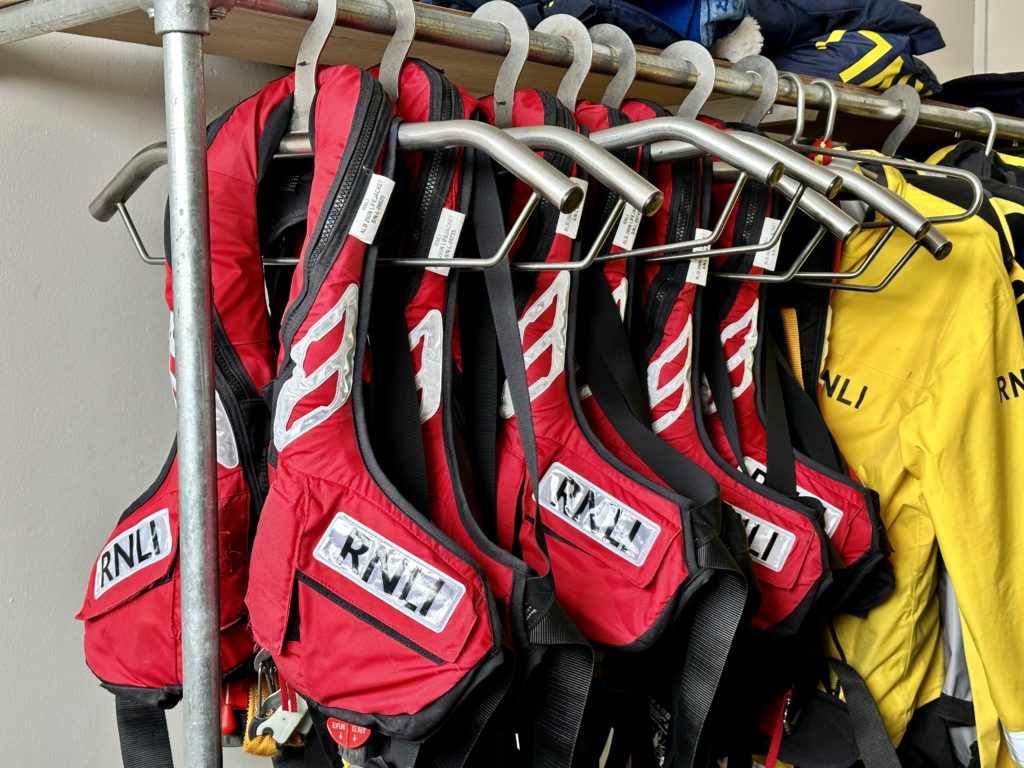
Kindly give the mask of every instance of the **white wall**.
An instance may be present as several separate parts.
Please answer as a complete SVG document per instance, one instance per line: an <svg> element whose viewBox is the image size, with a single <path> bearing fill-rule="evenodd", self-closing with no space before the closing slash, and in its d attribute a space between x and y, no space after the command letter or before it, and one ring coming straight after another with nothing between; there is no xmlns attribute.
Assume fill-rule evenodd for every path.
<svg viewBox="0 0 1024 768"><path fill-rule="evenodd" d="M1021 26L1021 0L988 0L988 18L987 23L988 43L986 55L986 71L1001 72L1024 71L1024 50L1019 37Z"/></svg>
<svg viewBox="0 0 1024 768"><path fill-rule="evenodd" d="M922 7L922 12L937 24L946 43L946 47L933 53L921 57L935 72L940 82L972 73L974 44L974 2L970 0L916 0Z"/></svg>
<svg viewBox="0 0 1024 768"><path fill-rule="evenodd" d="M0 695L4 764L59 768L75 765L119 765L112 696L100 689L82 661L80 625L71 618L79 608L92 560L123 507L148 485L162 464L175 427L166 371L166 318L162 270L139 262L120 223L97 224L87 213L89 199L136 149L163 138L160 55L153 49L63 35L52 36L0 48L0 382L0 465L5 486L0 493ZM923 0L924 11L939 23L950 47L928 59L943 79L970 73L973 53L973 3L956 0ZM210 116L252 92L279 71L273 68L213 58L207 64ZM1024 52L1015 38L1017 0L990 0L988 58L992 70L1024 69ZM131 209L153 251L159 254L165 177L161 172L134 197ZM172 713L172 743L180 745L180 713ZM254 764L232 750L227 764Z"/></svg>
<svg viewBox="0 0 1024 768"><path fill-rule="evenodd" d="M91 563L122 509L147 487L161 467L175 430L166 364L167 324L162 268L142 265L119 221L99 224L86 212L89 200L134 151L164 137L160 50L62 35L52 36L0 48L0 422L3 437L0 448L0 650L0 732L4 738L0 764L58 768L120 765L112 696L100 688L83 663L80 624L72 619L82 600ZM211 58L207 64L210 116L251 93L280 71L275 68ZM162 253L161 225L167 178L162 171L134 197L130 207L154 253ZM227 765L262 765L232 749ZM180 709L171 714L173 744L180 745Z"/></svg>

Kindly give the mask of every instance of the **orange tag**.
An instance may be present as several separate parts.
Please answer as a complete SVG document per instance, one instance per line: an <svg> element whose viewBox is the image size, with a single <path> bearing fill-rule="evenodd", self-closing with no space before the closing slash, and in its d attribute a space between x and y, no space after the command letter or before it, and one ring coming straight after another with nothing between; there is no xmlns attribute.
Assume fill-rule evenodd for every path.
<svg viewBox="0 0 1024 768"><path fill-rule="evenodd" d="M365 745L372 731L368 728L349 723L330 716L325 723L332 738L339 746L352 749Z"/></svg>

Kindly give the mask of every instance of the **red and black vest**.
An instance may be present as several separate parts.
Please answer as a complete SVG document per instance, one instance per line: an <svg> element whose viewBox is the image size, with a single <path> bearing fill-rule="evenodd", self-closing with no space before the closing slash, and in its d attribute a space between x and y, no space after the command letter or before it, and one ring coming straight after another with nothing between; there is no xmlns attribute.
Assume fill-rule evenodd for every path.
<svg viewBox="0 0 1024 768"><path fill-rule="evenodd" d="M208 129L208 150L215 384L220 601L220 656L223 675L231 676L252 662L253 644L244 603L252 536L266 491L265 446L268 434L268 413L260 391L273 378L274 354L265 294L261 244L272 236L261 227L258 199L265 173L290 117L293 80L291 75L270 84L214 121ZM172 449L158 480L124 512L93 566L84 605L77 617L85 621L85 660L104 686L117 695L119 725L123 736L136 728L146 731L151 749L163 748L170 760L162 709L173 706L181 697L180 572L178 566L178 483L176 448ZM173 388L175 371L172 315L170 372ZM173 306L169 267L165 300Z"/></svg>
<svg viewBox="0 0 1024 768"><path fill-rule="evenodd" d="M593 668L592 651L554 600L550 573L539 574L524 561L498 546L485 520L493 518L494 501L482 476L494 476L494 435L498 419L496 388L490 405L465 394L481 387L480 380L497 376L499 355L496 315L505 314L514 329L510 274L506 262L482 272L453 270L443 265L448 257L489 257L504 238L501 206L491 161L482 153L454 148L434 152L403 152L398 182L411 193L404 226L394 228L382 247L400 256L437 259L437 267L381 270L376 277L374 308L370 329L374 386L371 390L371 436L385 471L407 498L417 500L435 525L464 549L481 568L497 602L507 642L516 654L516 677L477 750L486 750L491 764L561 766L572 764ZM413 60L403 66L397 107L400 117L409 122L474 118L477 102L424 62ZM489 697L456 714L452 727L462 729L495 697ZM513 336L507 349L519 350L518 336Z"/></svg>
<svg viewBox="0 0 1024 768"><path fill-rule="evenodd" d="M645 756L656 750L678 765L693 765L707 706L696 693L698 685L686 686L687 657L677 651L685 648L696 598L716 579L717 571L698 556L703 543L719 531L718 488L707 479L687 497L631 469L606 448L587 424L578 392L574 354L578 280L568 271L544 271L515 274L515 303L537 443L541 482L537 497L526 492L527 461L517 437L517 410L506 400L498 436L497 511L498 541L533 564L550 562L558 600L589 639L606 650L602 673L630 683L620 698L617 726L637 737L623 751L642 750ZM577 238L584 213L565 215L542 203L516 248L514 262L568 263L579 258ZM512 119L517 126L550 125L576 129L574 116L551 95L535 91L517 92ZM634 685L639 680L671 688L664 693L675 709L664 717L672 725L659 735L650 730L646 685ZM674 649L670 676L651 667L667 648ZM519 185L510 191L512 214L521 208L528 190ZM566 174L575 172L570 159L553 153L545 157ZM608 711L606 699L593 702L598 717ZM733 630L742 610L742 597L732 619ZM547 552L537 549L537 530ZM493 105L486 99L482 105L487 112ZM607 677L600 692L608 691ZM724 631L726 648L731 637Z"/></svg>
<svg viewBox="0 0 1024 768"><path fill-rule="evenodd" d="M334 735L338 721L372 729L369 741L344 757L374 764L413 765L423 745L466 699L492 685L501 690L507 662L497 605L480 570L457 544L404 498L382 470L370 440L368 399L374 385L367 341L372 309L377 243L394 223L384 215L404 208L394 184L396 123L393 105L371 74L351 66L323 70L311 122L315 157L306 241L292 283L289 306L281 325L281 354L273 394L272 422L276 468L256 536L247 598L255 640L271 653L279 671L309 702L322 735Z"/></svg>

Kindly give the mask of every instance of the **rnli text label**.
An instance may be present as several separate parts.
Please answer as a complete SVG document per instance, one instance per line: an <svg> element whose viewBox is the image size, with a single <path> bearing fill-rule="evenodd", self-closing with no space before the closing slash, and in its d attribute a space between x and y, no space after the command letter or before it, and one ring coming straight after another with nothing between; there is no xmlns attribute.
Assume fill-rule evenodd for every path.
<svg viewBox="0 0 1024 768"><path fill-rule="evenodd" d="M541 481L540 498L541 505L611 551L638 567L643 564L660 532L660 526L606 493L563 465L554 463Z"/></svg>
<svg viewBox="0 0 1024 768"><path fill-rule="evenodd" d="M317 560L404 614L436 633L443 631L467 589L463 584L434 568L345 513L337 513L313 552Z"/></svg>

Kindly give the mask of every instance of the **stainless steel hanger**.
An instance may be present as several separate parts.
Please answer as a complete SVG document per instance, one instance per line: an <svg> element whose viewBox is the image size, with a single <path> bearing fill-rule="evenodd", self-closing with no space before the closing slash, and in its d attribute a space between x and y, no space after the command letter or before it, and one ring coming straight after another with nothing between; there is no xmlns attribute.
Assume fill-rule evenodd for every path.
<svg viewBox="0 0 1024 768"><path fill-rule="evenodd" d="M743 123L757 127L771 111L777 99L778 91L779 73L773 62L765 57L757 54L752 54L738 60L733 64L733 68L746 71L757 76L760 82L761 93L744 115Z"/></svg>
<svg viewBox="0 0 1024 768"><path fill-rule="evenodd" d="M637 54L636 49L629 35L621 28L612 24L599 24L589 28L589 34L594 42L606 45L615 55L617 66L616 72L603 93L600 104L618 110L635 78L637 67Z"/></svg>
<svg viewBox="0 0 1024 768"><path fill-rule="evenodd" d="M499 251L488 258L452 259L444 261L447 267L485 268L505 258L542 196L563 212L573 212L584 200L583 190L529 149L494 126L471 120L453 120L433 123L403 123L398 130L398 144L404 150L434 150L458 147L471 147L488 155L532 188L535 192L510 229ZM302 42L297 63L297 81L290 126L296 129L284 138L275 157L311 157L308 129L310 110L315 94L316 58L322 50L326 37L324 30L329 19L331 28L337 13L331 2L325 2ZM116 213L120 213L141 259L147 264L163 264L162 260L150 256L127 210L126 201L167 158L166 144L160 143L148 146L133 156L89 205L90 213L99 221L107 221ZM406 266L433 266L435 261L427 259L380 259L381 262ZM409 40L401 38L396 45L402 56L408 50ZM389 68L402 67L397 52L390 60ZM405 1L411 7L411 0L395 0L396 9ZM298 91L298 75L302 75L303 91Z"/></svg>
<svg viewBox="0 0 1024 768"><path fill-rule="evenodd" d="M505 0L491 0L478 8L473 14L473 18L497 23L504 28L508 39L508 51L499 69L493 91L495 110L495 125L502 129L512 127L512 113L515 94L519 77L528 59L530 47L530 30L525 18L518 8Z"/></svg>
<svg viewBox="0 0 1024 768"><path fill-rule="evenodd" d="M903 115L900 121L886 139L881 148L882 153L891 157L895 157L900 146L916 125L920 115L921 107L921 99L919 94L912 86L905 84L896 84L882 93L882 98L898 101L904 105Z"/></svg>
<svg viewBox="0 0 1024 768"><path fill-rule="evenodd" d="M838 191L842 184L836 175L807 159L779 146L766 137L741 131L725 133L705 124L690 120L689 125L709 130L729 147L742 145L755 152L757 156L783 163L784 170L795 178L776 177L780 190L791 202L781 221L788 226L797 207L801 206L813 217L839 237L846 238L856 230L856 222L826 201L818 191L832 198ZM737 186L709 236L683 242L646 247L600 257L602 261L613 259L660 255L658 260L676 260L700 258L727 253L754 252L775 246L781 241L785 226L779 228L768 243L747 245L706 251L720 236L737 200L749 166L744 167L743 160L707 143L700 147L695 141L656 141L651 148L651 160L665 161L707 153L721 157L741 172L734 182ZM706 49L676 43L664 52L668 58L686 61L698 70L698 82L714 82L714 63ZM697 114L708 89L695 89L680 108L680 113ZM591 134L591 139L603 144L628 125ZM633 125L644 126L667 120L683 121L677 118L658 118ZM773 80L762 62L756 62L769 81ZM805 194L805 183L816 191ZM616 147L612 142L605 146Z"/></svg>
<svg viewBox="0 0 1024 768"><path fill-rule="evenodd" d="M853 270L845 272L799 272L793 277L802 284L850 291L872 293L884 290L919 249L925 248L937 259L946 258L952 247L950 241L931 225L936 222L961 220L977 213L983 200L983 190L979 180L968 172L891 158L871 156L824 147L798 144L801 128L791 145L793 149L860 162L893 166L905 170L933 173L938 171L945 175L959 178L971 185L975 194L971 206L961 214L926 218L890 191L852 170L839 168L846 182L846 190L853 192L877 211L886 216L890 222L870 222L862 224L862 228L885 227L885 231L878 241ZM885 276L878 283L870 285L844 282L861 276L894 235L897 227L910 234L914 241ZM890 137L896 147L909 128L902 124ZM797 81L798 103L802 94L802 83ZM834 89L829 88L830 95L835 99ZM895 91L892 97L899 97L901 92ZM798 125L803 123L802 117L798 115ZM912 105L906 112L913 114ZM830 109L831 115L835 107L834 102Z"/></svg>
<svg viewBox="0 0 1024 768"><path fill-rule="evenodd" d="M554 126L526 126L506 129L506 133L532 149L556 151L571 158L599 182L618 196L618 200L581 260L555 264L525 262L513 264L513 268L520 271L581 271L592 264L615 229L628 203L646 216L652 215L661 205L663 198L662 192L605 149L573 130ZM579 91L590 69L593 56L593 41L583 24L575 17L564 14L557 14L547 18L537 27L537 31L563 36L573 49L573 61L559 85L556 98L568 109L574 110Z"/></svg>

